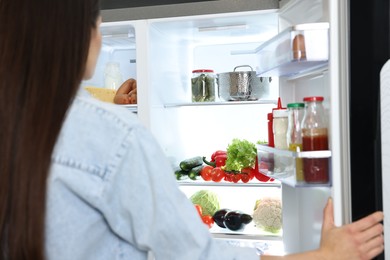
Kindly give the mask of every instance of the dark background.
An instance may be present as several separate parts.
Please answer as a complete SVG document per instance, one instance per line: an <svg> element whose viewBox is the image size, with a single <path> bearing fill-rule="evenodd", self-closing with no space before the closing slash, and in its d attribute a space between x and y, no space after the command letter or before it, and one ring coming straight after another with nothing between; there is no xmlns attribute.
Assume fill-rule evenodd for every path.
<svg viewBox="0 0 390 260"><path fill-rule="evenodd" d="M382 210L381 147L380 100L380 70L390 56L389 48L390 38L389 29L390 25L389 12L389 0L356 1L350 0L350 49L351 53L350 68L350 77L351 81L350 90L350 106L351 115L350 122L351 144L351 151L352 213L354 221L377 210ZM385 259L384 254L376 259Z"/></svg>
<svg viewBox="0 0 390 260"><path fill-rule="evenodd" d="M161 5L178 4L183 3L200 2L204 2L209 0L101 0L101 8L104 9L111 9L124 8L137 7L148 6Z"/></svg>

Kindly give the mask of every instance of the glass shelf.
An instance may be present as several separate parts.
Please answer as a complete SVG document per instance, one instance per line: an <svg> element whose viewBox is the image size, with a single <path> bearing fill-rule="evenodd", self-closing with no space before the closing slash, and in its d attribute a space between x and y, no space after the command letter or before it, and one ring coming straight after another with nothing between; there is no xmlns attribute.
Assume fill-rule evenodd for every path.
<svg viewBox="0 0 390 260"><path fill-rule="evenodd" d="M259 65L257 71L257 76L285 76L290 77L295 75L325 68L328 66L329 52L329 23L310 23L306 24L301 24L294 26L288 28L260 46L255 50L259 61Z"/></svg>
<svg viewBox="0 0 390 260"><path fill-rule="evenodd" d="M331 173L331 151L327 150L321 151L311 151L297 152L277 149L266 145L259 145L258 143L257 148L259 167L259 172L267 176L278 180L281 182L294 187L330 187L332 182L331 181L332 174ZM328 159L328 167L329 181L323 182L305 181L303 175L300 177L297 173L297 164L300 165L306 159Z"/></svg>
<svg viewBox="0 0 390 260"><path fill-rule="evenodd" d="M254 101L226 101L206 102L189 102L173 103L169 103L164 105L165 108L172 107L192 106L211 106L230 105L240 105L259 104L277 104L277 100L258 100Z"/></svg>
<svg viewBox="0 0 390 260"><path fill-rule="evenodd" d="M189 179L181 180L177 181L180 186L198 186L211 187L209 186L216 187L277 187L277 188L281 187L281 185L280 181L276 180L264 182L259 181L255 179L252 180L246 183L238 182L238 183L223 181L219 182L199 180L192 180L188 178Z"/></svg>

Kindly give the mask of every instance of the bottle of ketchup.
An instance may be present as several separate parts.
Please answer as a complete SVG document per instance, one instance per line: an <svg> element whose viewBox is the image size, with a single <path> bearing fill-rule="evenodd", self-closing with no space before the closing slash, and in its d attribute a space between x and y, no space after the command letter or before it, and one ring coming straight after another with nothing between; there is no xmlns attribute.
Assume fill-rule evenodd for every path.
<svg viewBox="0 0 390 260"><path fill-rule="evenodd" d="M328 150L328 133L324 108L322 103L325 98L319 96L304 97L305 107L304 116L302 122L302 151L311 151ZM303 167L304 179L306 183L329 183L329 158L303 158Z"/></svg>

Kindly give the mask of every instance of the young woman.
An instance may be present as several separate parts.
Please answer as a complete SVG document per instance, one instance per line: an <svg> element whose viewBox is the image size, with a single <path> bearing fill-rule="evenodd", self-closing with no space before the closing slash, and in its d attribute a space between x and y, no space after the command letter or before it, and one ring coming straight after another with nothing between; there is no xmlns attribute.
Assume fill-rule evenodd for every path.
<svg viewBox="0 0 390 260"><path fill-rule="evenodd" d="M97 0L0 0L0 222L0 259L146 259L149 251L158 259L260 259L254 249L234 247L213 239L191 203L179 189L174 178L169 164L158 144L132 113L116 105L104 103L77 94L81 80L92 77L101 45L99 8ZM324 212L324 221L321 245L318 250L282 257L262 256L261 259L371 259L383 251L383 241L382 212L377 212L350 225L335 227L333 223L333 206L330 200Z"/></svg>

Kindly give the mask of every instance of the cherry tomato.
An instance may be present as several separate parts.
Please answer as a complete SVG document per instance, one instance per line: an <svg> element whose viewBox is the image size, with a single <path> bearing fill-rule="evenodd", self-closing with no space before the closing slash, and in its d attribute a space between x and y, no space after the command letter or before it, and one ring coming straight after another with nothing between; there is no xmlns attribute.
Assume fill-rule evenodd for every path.
<svg viewBox="0 0 390 260"><path fill-rule="evenodd" d="M244 183L246 183L250 181L251 179L250 180L250 175L245 173L242 173L241 176L241 181Z"/></svg>
<svg viewBox="0 0 390 260"><path fill-rule="evenodd" d="M254 178L255 174L255 172L256 170L250 167L246 167L246 168L241 169L241 173L243 174L247 174L249 176L249 180L252 180Z"/></svg>
<svg viewBox="0 0 390 260"><path fill-rule="evenodd" d="M214 168L211 166L207 165L203 167L200 173L201 177L206 181L210 181L211 179L211 173Z"/></svg>
<svg viewBox="0 0 390 260"><path fill-rule="evenodd" d="M228 182L232 182L232 176L233 174L226 172L225 171L225 175L224 180Z"/></svg>
<svg viewBox="0 0 390 260"><path fill-rule="evenodd" d="M233 174L232 180L234 183L238 183L241 179L241 174L237 173L238 174Z"/></svg>
<svg viewBox="0 0 390 260"><path fill-rule="evenodd" d="M220 182L225 176L225 172L219 167L217 167L212 170L211 175L212 181L216 182Z"/></svg>
<svg viewBox="0 0 390 260"><path fill-rule="evenodd" d="M211 228L213 226L214 222L213 218L211 218L213 217L209 215L206 215L202 216L202 221L209 227L207 228Z"/></svg>
<svg viewBox="0 0 390 260"><path fill-rule="evenodd" d="M202 207L198 204L194 204L195 207L199 215L202 217Z"/></svg>

